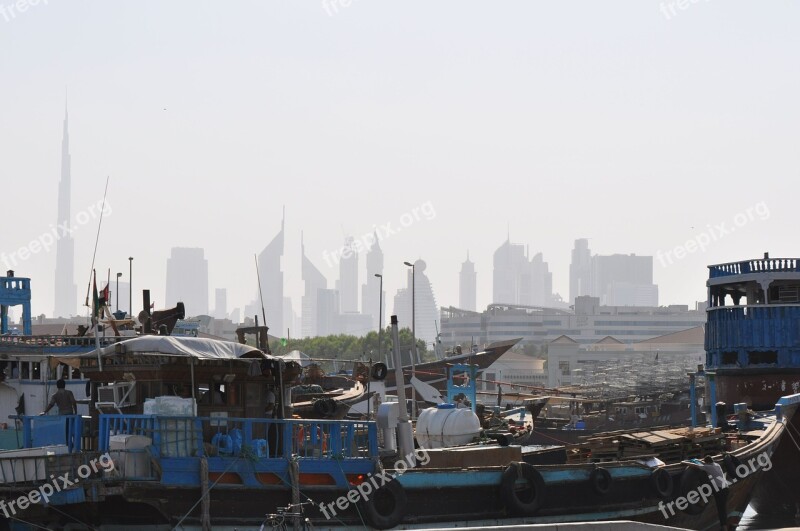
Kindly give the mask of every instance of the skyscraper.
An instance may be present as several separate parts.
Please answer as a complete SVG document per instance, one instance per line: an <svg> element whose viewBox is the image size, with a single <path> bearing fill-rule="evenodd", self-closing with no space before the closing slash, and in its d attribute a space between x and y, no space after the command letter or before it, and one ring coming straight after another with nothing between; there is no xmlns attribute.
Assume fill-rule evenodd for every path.
<svg viewBox="0 0 800 531"><path fill-rule="evenodd" d="M416 335L417 339L424 339L429 350L433 348L437 333L436 332L439 314L435 296L432 285L425 272L427 266L423 260L417 260L414 264L415 279L412 279L412 271L409 267L407 275L407 288L401 288L394 298L394 308L393 313L398 316L400 328L412 328L412 313L415 313ZM412 283L415 288L415 310L412 312Z"/></svg>
<svg viewBox="0 0 800 531"><path fill-rule="evenodd" d="M474 264L469 258L468 252L466 261L462 263L462 267L459 276L459 308L472 311L476 311L476 274Z"/></svg>
<svg viewBox="0 0 800 531"><path fill-rule="evenodd" d="M570 268L569 304L574 304L576 297L590 294L591 286L591 279L592 261L591 252L588 246L588 239L575 239Z"/></svg>
<svg viewBox="0 0 800 531"><path fill-rule="evenodd" d="M301 300L301 337L311 337L319 335L318 312L320 308L319 302L320 290L327 290L327 280L325 277L306 255L304 245L302 233L301 234L301 267L302 277L304 284L304 294ZM328 324L329 320L325 319L326 327L331 328Z"/></svg>
<svg viewBox="0 0 800 531"><path fill-rule="evenodd" d="M69 317L76 314L77 292L77 287L74 280L74 241L69 231L58 229L61 236L57 241L54 298L54 317ZM57 226L67 228L71 226L71 157L69 149L68 122L68 113L65 105L65 115L63 126L61 168L58 197Z"/></svg>
<svg viewBox="0 0 800 531"><path fill-rule="evenodd" d="M172 307L178 302L183 302L188 316L208 315L209 296L208 285L208 262L204 255L204 250L200 248L172 248L170 257L167 261L166 307Z"/></svg>
<svg viewBox="0 0 800 531"><path fill-rule="evenodd" d="M284 249L285 217L285 210L284 208L280 231L258 256L258 269L261 286L261 294L257 290L254 303L249 308L249 314L258 314L261 319L261 299L262 295L267 323L260 323L269 327L279 337L286 333L283 320L284 306L284 277L282 269L282 260ZM257 286L257 282L252 283ZM257 311L253 312L254 307Z"/></svg>
<svg viewBox="0 0 800 531"><path fill-rule="evenodd" d="M362 312L371 316L372 324L372 328L377 330L381 313L380 303L382 299L385 308L386 301L385 294L380 293L381 279L375 276L375 274L383 274L384 262L383 253L379 245L376 232L374 236L374 241L366 254L366 282L362 286ZM384 322L386 321L385 312L384 315Z"/></svg>
<svg viewBox="0 0 800 531"><path fill-rule="evenodd" d="M353 313L358 312L358 288L358 254L355 247L353 238L349 237L345 239L342 256L339 263L339 279L337 286L339 293L340 313Z"/></svg>
<svg viewBox="0 0 800 531"><path fill-rule="evenodd" d="M554 304L554 299L552 291L552 275L541 253L536 254L532 259L528 259L528 252L524 245L512 244L508 239L494 252L493 263L493 303L503 304L535 306L548 306Z"/></svg>
<svg viewBox="0 0 800 531"><path fill-rule="evenodd" d="M600 298L600 305L621 306L658 306L658 290L657 285L653 284L653 256L644 256L616 254L612 255L596 255L592 258L591 283L591 295Z"/></svg>
<svg viewBox="0 0 800 531"><path fill-rule="evenodd" d="M224 288L215 288L215 296L214 317L219 319L223 319L227 318L227 290Z"/></svg>

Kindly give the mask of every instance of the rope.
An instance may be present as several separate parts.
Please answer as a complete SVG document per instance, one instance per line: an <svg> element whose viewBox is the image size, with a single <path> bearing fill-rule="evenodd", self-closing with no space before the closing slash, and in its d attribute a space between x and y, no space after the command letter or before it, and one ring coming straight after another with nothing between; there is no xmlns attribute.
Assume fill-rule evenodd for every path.
<svg viewBox="0 0 800 531"><path fill-rule="evenodd" d="M187 513L183 515L176 525L172 529L172 531L177 530L182 523L191 513L203 500L206 496L210 496L210 492L214 487L231 468L237 463L240 458L238 455L231 463L220 475L208 488L208 491L200 497L187 512Z"/></svg>
<svg viewBox="0 0 800 531"><path fill-rule="evenodd" d="M28 521L21 519L17 517L12 516L8 518L11 520L14 520L31 526L35 528L42 529L47 531L51 528L44 527Z"/></svg>
<svg viewBox="0 0 800 531"><path fill-rule="evenodd" d="M97 528L90 525L69 514L62 511L57 508L53 505L49 505L49 508L67 517L84 526L89 529L96 530Z"/></svg>
<svg viewBox="0 0 800 531"><path fill-rule="evenodd" d="M299 465L298 461L293 459L288 463L288 470L292 485L292 504L299 507L300 500L299 481ZM300 522L298 517L293 517L293 527L294 531L299 531ZM301 510L302 506L300 506Z"/></svg>

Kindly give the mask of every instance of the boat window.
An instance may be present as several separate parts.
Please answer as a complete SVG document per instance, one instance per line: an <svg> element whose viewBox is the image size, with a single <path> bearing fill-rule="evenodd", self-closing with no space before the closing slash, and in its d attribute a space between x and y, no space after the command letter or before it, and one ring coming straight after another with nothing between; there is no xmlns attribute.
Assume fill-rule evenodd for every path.
<svg viewBox="0 0 800 531"><path fill-rule="evenodd" d="M22 362L20 363L21 367L21 373L20 378L23 379L29 379L30 377L30 363L28 362Z"/></svg>
<svg viewBox="0 0 800 531"><path fill-rule="evenodd" d="M749 351L748 354L748 363L752 365L761 364L777 364L777 351Z"/></svg>
<svg viewBox="0 0 800 531"><path fill-rule="evenodd" d="M721 365L735 365L738 361L738 352L722 352L722 358Z"/></svg>

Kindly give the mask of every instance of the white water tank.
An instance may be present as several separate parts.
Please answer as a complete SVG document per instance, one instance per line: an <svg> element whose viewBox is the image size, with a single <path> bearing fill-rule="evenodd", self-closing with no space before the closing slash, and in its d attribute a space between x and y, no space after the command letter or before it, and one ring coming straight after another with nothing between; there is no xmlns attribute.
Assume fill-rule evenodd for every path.
<svg viewBox="0 0 800 531"><path fill-rule="evenodd" d="M418 418L416 428L416 437L420 446L430 449L452 447L467 444L480 434L481 428L480 421L476 414L467 408L456 408L454 404L441 404L436 407L428 408L422 411Z"/></svg>

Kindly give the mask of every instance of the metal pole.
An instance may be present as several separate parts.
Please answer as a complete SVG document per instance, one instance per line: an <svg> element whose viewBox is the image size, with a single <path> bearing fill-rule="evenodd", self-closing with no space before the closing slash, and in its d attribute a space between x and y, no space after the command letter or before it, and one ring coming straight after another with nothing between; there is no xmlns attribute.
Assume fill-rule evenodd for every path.
<svg viewBox="0 0 800 531"><path fill-rule="evenodd" d="M129 311L129 315L132 319L133 314L132 313L132 263L133 257L129 257L129 305L130 309Z"/></svg>
<svg viewBox="0 0 800 531"><path fill-rule="evenodd" d="M116 286L117 298L116 311L119 312L119 279L122 275L122 273L118 272L117 271L116 278Z"/></svg>
<svg viewBox="0 0 800 531"><path fill-rule="evenodd" d="M382 274L375 274L375 277L378 277L380 279L379 302L379 329L378 333L379 351L379 360L383 360L382 347L382 285L383 279Z"/></svg>
<svg viewBox="0 0 800 531"><path fill-rule="evenodd" d="M415 378L415 371L416 359L418 355L415 331L415 264L404 262L404 264L412 268L412 339L413 341L411 358L412 372L412 379ZM412 384L412 420L416 419L416 391Z"/></svg>

